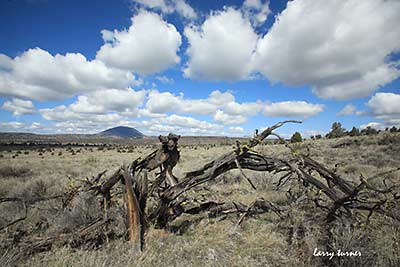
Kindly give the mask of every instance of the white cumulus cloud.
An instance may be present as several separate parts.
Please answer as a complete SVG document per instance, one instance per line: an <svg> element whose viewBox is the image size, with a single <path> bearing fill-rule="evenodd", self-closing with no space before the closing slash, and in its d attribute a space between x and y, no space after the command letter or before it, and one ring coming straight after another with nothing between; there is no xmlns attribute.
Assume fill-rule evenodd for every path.
<svg viewBox="0 0 400 267"><path fill-rule="evenodd" d="M146 108L152 113L164 113L168 112L183 113L187 113L199 115L206 115L213 114L219 107L234 101L234 96L228 92L222 93L219 91L213 91L208 98L204 99L185 99L183 94L177 96L169 92L163 92L161 93L155 90L149 93L148 100L146 104Z"/></svg>
<svg viewBox="0 0 400 267"><path fill-rule="evenodd" d="M356 107L352 104L346 104L348 105L344 106L342 110L337 113L338 116L345 116L352 115L356 114Z"/></svg>
<svg viewBox="0 0 400 267"><path fill-rule="evenodd" d="M376 93L366 104L370 109L370 111L363 112L362 116L363 115L371 115L380 120L383 120L383 125L387 126L400 125L400 94L392 93Z"/></svg>
<svg viewBox="0 0 400 267"><path fill-rule="evenodd" d="M148 114L161 114L171 112L182 114L207 115L212 115L214 120L227 125L238 124L236 125L242 124L246 121L248 117L256 115L262 110L264 103L260 101L252 102L246 102L240 103L236 102L234 95L229 92L221 92L217 90L210 93L209 97L202 99L186 99L183 94L179 95L175 95L169 92L159 92L154 90L149 93L147 101L145 106Z"/></svg>
<svg viewBox="0 0 400 267"><path fill-rule="evenodd" d="M371 108L374 115L400 115L400 94L390 93L377 93L368 101L367 106Z"/></svg>
<svg viewBox="0 0 400 267"><path fill-rule="evenodd" d="M388 127L388 126L383 123L377 122L370 122L367 124L360 125L361 130L362 129L366 129L365 128L369 127L379 130L383 130Z"/></svg>
<svg viewBox="0 0 400 267"><path fill-rule="evenodd" d="M114 121L115 122L120 120L121 116L115 113L109 114L95 114L97 113L92 114L84 113L74 112L71 108L64 105L60 105L53 108L47 108L39 110L43 118L47 120L65 122L75 122L80 121L86 123L89 121L100 122L110 122Z"/></svg>
<svg viewBox="0 0 400 267"><path fill-rule="evenodd" d="M131 89L122 90L111 89L107 90L102 90L78 96L76 101L68 106L62 105L51 108L41 109L39 111L43 118L47 120L65 122L85 121L100 122L109 122L122 120L126 117L137 117L139 113L139 108L142 104L145 96L146 91L135 91Z"/></svg>
<svg viewBox="0 0 400 267"><path fill-rule="evenodd" d="M243 128L238 126L235 127L231 126L233 127L229 127L229 132L235 134L240 134L244 133L244 129Z"/></svg>
<svg viewBox="0 0 400 267"><path fill-rule="evenodd" d="M68 53L64 55L58 54L54 56L46 51L39 48L33 48L12 59L4 55L1 56L0 64L0 95L28 98L41 101L50 100L59 100L79 93L111 88L125 88L131 85L138 85L138 82L133 75L129 72L107 67L103 62L97 60L89 61L82 54L76 53Z"/></svg>
<svg viewBox="0 0 400 267"><path fill-rule="evenodd" d="M181 116L174 114L173 114L169 116L156 119L155 120L161 123L163 123L169 125L184 127L188 127L206 129L220 128L220 126L205 121L201 121L187 116Z"/></svg>
<svg viewBox="0 0 400 267"><path fill-rule="evenodd" d="M271 12L269 8L269 1L255 0L245 0L242 7L244 15L251 21L254 26L259 26L261 25L267 20L268 16Z"/></svg>
<svg viewBox="0 0 400 267"><path fill-rule="evenodd" d="M173 114L168 116L158 118L154 118L149 121L142 121L142 126L145 131L150 134L156 134L169 132L173 132L178 134L187 135L222 135L224 134L222 125L211 123L206 121L200 120L187 116L182 116Z"/></svg>
<svg viewBox="0 0 400 267"><path fill-rule="evenodd" d="M303 101L285 101L283 102L277 102L269 104L265 107L264 112L265 116L278 117L304 118L312 117L316 115L324 110L324 105L320 104L314 104Z"/></svg>
<svg viewBox="0 0 400 267"><path fill-rule="evenodd" d="M400 19L400 1L392 0L350 0L346 1L336 0L315 1L311 0L295 0L288 2L285 10L277 17L275 22L266 35L259 41L254 58L256 69L263 73L267 78L274 82L281 81L289 85L311 85L314 93L323 98L340 99L348 99L362 97L370 94L380 87L392 81L400 76L400 71L396 68L395 63L389 61L388 56L400 50L400 30L398 26Z"/></svg>
<svg viewBox="0 0 400 267"><path fill-rule="evenodd" d="M176 12L185 18L190 19L195 19L197 18L197 14L195 11L186 1L182 0L131 0L135 3L144 8L156 10L160 10L162 13L169 14Z"/></svg>
<svg viewBox="0 0 400 267"><path fill-rule="evenodd" d="M42 132L43 128L43 127L40 123L36 122L28 123L15 121L12 121L8 122L0 122L0 132Z"/></svg>
<svg viewBox="0 0 400 267"><path fill-rule="evenodd" d="M197 18L197 14L191 6L183 0L177 0L173 1L175 6L176 13L177 12L184 17L190 19L195 19Z"/></svg>
<svg viewBox="0 0 400 267"><path fill-rule="evenodd" d="M132 24L127 30L115 31L111 33L110 31L103 31L103 39L107 41L98 51L96 58L104 62L110 66L143 74L147 74L160 72L180 62L180 58L177 53L181 44L181 36L174 25L170 24L165 21L157 14L142 10L132 18Z"/></svg>
<svg viewBox="0 0 400 267"><path fill-rule="evenodd" d="M36 111L32 101L19 99L14 98L10 101L3 102L2 109L7 110L12 112L13 116L17 116L36 113Z"/></svg>
<svg viewBox="0 0 400 267"><path fill-rule="evenodd" d="M188 40L189 44L186 52L189 57L187 65L184 69L184 75L192 79L209 80L226 80L231 81L235 80L246 79L252 71L251 58L258 37L251 25L248 19L245 18L240 11L232 8L228 8L222 11L212 12L200 27L194 26L189 26L185 27L184 33Z"/></svg>
<svg viewBox="0 0 400 267"><path fill-rule="evenodd" d="M234 115L228 114L221 110L217 110L213 117L214 120L221 123L225 125L240 125L246 122L248 118L242 115Z"/></svg>
<svg viewBox="0 0 400 267"><path fill-rule="evenodd" d="M139 91L135 91L131 89L122 90L112 89L102 90L97 91L84 95L79 96L77 101L70 106L71 110L80 113L103 113L112 111L119 112L125 112L136 109L142 104L146 93L144 90Z"/></svg>

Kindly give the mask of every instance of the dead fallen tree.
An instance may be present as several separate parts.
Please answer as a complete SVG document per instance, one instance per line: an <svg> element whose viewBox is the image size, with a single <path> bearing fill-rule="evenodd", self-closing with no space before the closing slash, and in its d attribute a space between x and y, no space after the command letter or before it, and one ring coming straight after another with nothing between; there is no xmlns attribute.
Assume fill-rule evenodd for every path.
<svg viewBox="0 0 400 267"><path fill-rule="evenodd" d="M327 226L338 218L368 219L375 213L400 221L400 215L398 211L400 196L398 185L383 178L384 187L380 188L373 185L373 180L384 177L386 173L379 174L369 178L361 177L359 183L344 178L308 156L298 152L288 144L289 159L282 159L258 153L254 148L269 136L273 135L283 140L272 131L287 123L298 123L298 121L284 121L266 129L243 144L238 142L233 150L207 163L200 169L186 173L180 178L174 177L173 170L179 159L178 141L180 136L172 134L159 137L161 147L142 159L138 158L127 165L119 168L111 175L105 179L105 170L92 179L80 180L79 184L70 187L61 197L64 209L68 209L72 202L79 194L88 193L98 197L104 211L104 218L99 218L89 225L84 227L74 234L65 233L61 235L37 238L29 237L20 239L14 242L23 246L32 253L49 249L54 245L79 244L87 240L94 240L99 233L95 230L101 229L112 222L107 209L117 204L115 200L121 196L113 193L118 184L122 184L127 219L129 240L137 251L143 249L145 244L145 235L149 225L154 225L159 228L168 228L169 224L184 214L197 215L212 218L234 214L240 214L238 225L249 215L273 212L283 219L290 211L290 206L298 204L303 201L312 201L316 207L325 213ZM294 183L304 189L303 197L297 198L285 206L276 204L264 199L256 199L248 205L237 202L223 202L210 199L199 204L194 203L187 195L192 189L200 187L208 182L217 180L221 175L233 169L239 169L241 174L249 183L253 189L257 190L250 178L245 175L244 169L261 172L268 172L278 177L277 190L289 190ZM26 217L26 211L24 216L2 228L22 222ZM149 180L148 172L157 171L155 179ZM6 201L24 201L10 198ZM312 191L312 195L305 193Z"/></svg>

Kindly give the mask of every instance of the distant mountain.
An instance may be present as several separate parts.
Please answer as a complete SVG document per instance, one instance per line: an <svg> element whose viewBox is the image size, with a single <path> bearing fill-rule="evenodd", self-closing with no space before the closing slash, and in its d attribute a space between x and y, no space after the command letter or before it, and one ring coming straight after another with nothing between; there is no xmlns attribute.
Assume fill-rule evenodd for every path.
<svg viewBox="0 0 400 267"><path fill-rule="evenodd" d="M111 136L125 138L142 138L144 135L139 131L131 127L119 126L117 127L111 128L101 132L97 135L107 136Z"/></svg>

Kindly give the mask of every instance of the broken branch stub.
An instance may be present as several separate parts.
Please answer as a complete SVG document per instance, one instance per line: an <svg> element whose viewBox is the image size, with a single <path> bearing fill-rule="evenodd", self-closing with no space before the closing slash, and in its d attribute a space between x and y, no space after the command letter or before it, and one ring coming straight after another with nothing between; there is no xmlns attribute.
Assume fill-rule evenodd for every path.
<svg viewBox="0 0 400 267"><path fill-rule="evenodd" d="M128 222L129 230L129 240L137 250L141 250L142 237L141 233L140 210L139 204L135 194L133 190L132 183L133 177L131 172L129 168L125 166L123 174L125 185L125 199L127 207Z"/></svg>

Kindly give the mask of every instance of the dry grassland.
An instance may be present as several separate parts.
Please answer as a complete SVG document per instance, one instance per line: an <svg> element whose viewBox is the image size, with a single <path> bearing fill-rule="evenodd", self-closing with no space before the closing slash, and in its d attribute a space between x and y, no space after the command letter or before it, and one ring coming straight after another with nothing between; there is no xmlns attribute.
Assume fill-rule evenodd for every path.
<svg viewBox="0 0 400 267"><path fill-rule="evenodd" d="M166 266L322 266L322 258L313 256L314 249L319 247L323 221L322 213L318 212L309 203L292 209L290 218L282 220L273 212L246 218L238 227L238 216L211 218L181 218L172 224L169 231L158 230L151 226L146 237L146 250L139 255L130 251L129 245L124 239L125 219L115 210L115 217L119 216L121 237L116 238L110 237L99 247L60 247L20 260L12 250L0 249L0 266ZM23 150L0 151L0 197L17 196L25 199L61 193L70 183L77 183L76 179L94 176L105 169L110 173L123 163L148 154L155 148L142 145L133 147L117 147L100 149L96 147L82 147ZM325 164L347 178L357 181L362 173L365 177L400 166L400 135L383 133L373 137L365 136L313 141L308 140L298 145L298 149L309 154L316 160ZM332 266L400 266L400 223L373 215L368 224L347 224L335 226L336 236L335 245L337 249L358 251L362 252L362 257L335 257L332 261ZM245 171L259 190L254 191L236 169L219 177L216 181L201 188L196 194L208 199L212 196L214 200L242 202L247 205L259 196L278 204L287 202L287 192L274 190L275 178L267 173ZM96 209L96 200L80 199L75 209L59 214L57 202L48 201L45 205L32 207L26 220L2 231L1 237L13 231L17 233L22 224L38 235L65 231L89 222L103 211ZM178 178L185 172L197 169L210 160L232 149L231 145L219 146L208 145L199 147L190 146L180 147L181 159L173 171ZM4 203L0 207L0 226L21 215L21 207ZM284 145L260 145L257 150L269 155L284 158L291 153ZM400 177L398 172L390 175L395 179ZM301 193L293 189L292 194Z"/></svg>

